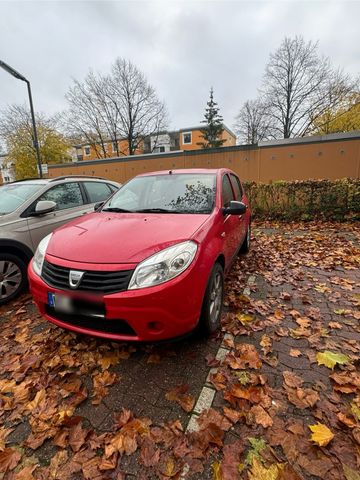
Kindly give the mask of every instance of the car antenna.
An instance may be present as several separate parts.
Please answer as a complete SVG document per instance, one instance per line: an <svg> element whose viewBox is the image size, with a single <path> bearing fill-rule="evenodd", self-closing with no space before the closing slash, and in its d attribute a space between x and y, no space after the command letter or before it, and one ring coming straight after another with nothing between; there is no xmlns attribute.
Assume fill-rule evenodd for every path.
<svg viewBox="0 0 360 480"><path fill-rule="evenodd" d="M172 175L173 173L173 171L171 170L169 170L169 175Z"/></svg>

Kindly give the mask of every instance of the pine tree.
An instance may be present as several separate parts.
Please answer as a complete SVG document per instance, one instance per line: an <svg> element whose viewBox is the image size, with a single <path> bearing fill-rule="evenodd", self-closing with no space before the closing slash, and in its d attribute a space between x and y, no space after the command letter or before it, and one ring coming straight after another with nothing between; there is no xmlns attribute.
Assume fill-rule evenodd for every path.
<svg viewBox="0 0 360 480"><path fill-rule="evenodd" d="M213 88L211 88L210 93L210 98L207 104L204 115L205 119L201 122L207 125L201 131L201 137L205 140L202 142L197 143L204 149L221 147L225 141L221 136L224 129L223 126L223 118L219 113L219 109L216 103L213 98Z"/></svg>

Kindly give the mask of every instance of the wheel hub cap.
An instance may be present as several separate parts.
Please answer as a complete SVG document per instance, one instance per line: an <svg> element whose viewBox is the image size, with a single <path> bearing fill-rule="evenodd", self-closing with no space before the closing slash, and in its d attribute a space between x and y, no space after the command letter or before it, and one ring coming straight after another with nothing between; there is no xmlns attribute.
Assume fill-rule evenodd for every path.
<svg viewBox="0 0 360 480"><path fill-rule="evenodd" d="M222 295L223 287L221 279L221 275L218 273L215 277L212 286L210 296L210 318L212 323L216 325L221 310L222 302Z"/></svg>
<svg viewBox="0 0 360 480"><path fill-rule="evenodd" d="M0 299L6 299L16 291L19 287L21 283L22 279L22 275L20 270L18 266L14 263L10 261L0 261Z"/></svg>

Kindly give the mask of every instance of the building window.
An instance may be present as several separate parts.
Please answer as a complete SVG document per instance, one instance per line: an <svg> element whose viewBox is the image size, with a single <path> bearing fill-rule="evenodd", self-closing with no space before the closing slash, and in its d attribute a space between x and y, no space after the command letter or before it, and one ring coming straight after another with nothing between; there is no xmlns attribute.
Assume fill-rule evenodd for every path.
<svg viewBox="0 0 360 480"><path fill-rule="evenodd" d="M183 144L191 144L192 142L192 133L190 132L185 132L182 134L183 138Z"/></svg>
<svg viewBox="0 0 360 480"><path fill-rule="evenodd" d="M90 154L90 146L85 146L84 149L84 154L87 156L91 155Z"/></svg>

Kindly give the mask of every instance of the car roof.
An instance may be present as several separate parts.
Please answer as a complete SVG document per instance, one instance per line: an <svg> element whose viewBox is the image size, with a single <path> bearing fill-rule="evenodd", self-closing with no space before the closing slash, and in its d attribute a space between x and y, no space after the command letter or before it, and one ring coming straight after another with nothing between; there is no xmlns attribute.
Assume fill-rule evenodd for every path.
<svg viewBox="0 0 360 480"><path fill-rule="evenodd" d="M27 184L32 184L47 185L51 183L62 182L72 181L76 180L89 181L100 181L110 183L116 185L120 185L119 182L98 177L83 176L79 175L79 176L74 175L74 176L47 178L39 179L41 178L34 178L21 180L7 183L2 185Z"/></svg>
<svg viewBox="0 0 360 480"><path fill-rule="evenodd" d="M173 174L216 174L222 171L230 171L227 169L222 168L218 169L198 168L191 168L189 169L176 169L166 170L156 171L144 173L138 175L139 177L143 176L164 175L169 175L170 171Z"/></svg>

